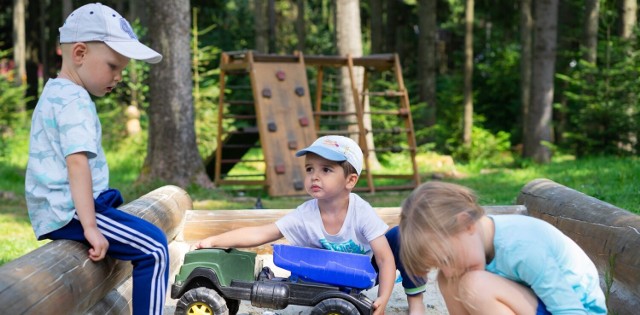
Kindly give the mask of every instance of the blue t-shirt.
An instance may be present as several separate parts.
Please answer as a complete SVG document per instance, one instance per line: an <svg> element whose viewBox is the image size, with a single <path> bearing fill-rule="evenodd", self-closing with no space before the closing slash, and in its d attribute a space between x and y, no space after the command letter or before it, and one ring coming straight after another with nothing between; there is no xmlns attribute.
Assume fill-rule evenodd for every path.
<svg viewBox="0 0 640 315"><path fill-rule="evenodd" d="M94 199L108 188L109 174L107 163L101 144L101 126L94 103L85 89L68 80L58 78L47 81L33 114L32 119L29 148L29 156L25 178L25 193L29 215L35 233L38 238L45 234L61 228L71 221L75 210L70 190L66 157L71 154L81 152L87 153L92 178Z"/></svg>
<svg viewBox="0 0 640 315"><path fill-rule="evenodd" d="M540 219L521 215L499 215L490 217L495 223L494 245L495 255L492 261L487 264L486 270L531 288L544 303L548 311L553 314L607 314L604 294L599 284L599 277L596 267L583 250L572 240L550 224Z"/></svg>

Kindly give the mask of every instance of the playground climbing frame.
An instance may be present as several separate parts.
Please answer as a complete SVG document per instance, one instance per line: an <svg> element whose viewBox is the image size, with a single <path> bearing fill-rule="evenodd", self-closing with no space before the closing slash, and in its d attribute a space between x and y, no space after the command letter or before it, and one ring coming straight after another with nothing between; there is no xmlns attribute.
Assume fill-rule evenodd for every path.
<svg viewBox="0 0 640 315"><path fill-rule="evenodd" d="M376 55L356 58L335 56L303 56L300 52L293 55L270 55L247 51L222 53L220 68L220 94L218 110L217 150L205 161L207 172L217 185L251 185L265 187L271 196L304 195L304 159L295 157L295 152L309 145L319 136L327 134L341 134L357 140L365 156L365 166L360 179L367 184L356 188L360 191L393 190L414 188L420 181L415 157L416 147L408 95L402 79L402 72L397 54ZM340 69L346 67L351 83L350 91L355 105L355 110L331 109L323 104L324 77L329 69ZM407 152L411 165L410 174L379 174L371 171L368 157L371 152L388 152ZM368 148L366 135L373 132L383 132L407 137L399 141L406 144L404 148L400 146ZM397 90L379 92L369 91L368 79L371 73L391 71ZM400 125L389 129L366 129L364 122L365 114L372 120L377 116L397 117ZM365 106L372 97L395 98L399 100L397 108L380 110L373 105ZM263 164L256 174L230 174L231 170L236 164ZM328 117L340 119L351 117L351 126L347 129L341 129L322 122ZM307 75L311 66L315 72L315 82L314 105L311 104L311 93ZM379 178L405 179L407 183L403 185L392 185L376 184ZM361 87L356 86L355 67L363 67L365 76ZM262 149L262 159L246 153L255 148Z"/></svg>

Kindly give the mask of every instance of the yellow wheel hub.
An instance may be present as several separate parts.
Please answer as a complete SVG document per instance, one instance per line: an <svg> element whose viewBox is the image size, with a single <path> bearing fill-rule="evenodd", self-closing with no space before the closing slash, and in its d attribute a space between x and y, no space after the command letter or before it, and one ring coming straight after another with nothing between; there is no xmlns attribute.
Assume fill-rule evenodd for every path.
<svg viewBox="0 0 640 315"><path fill-rule="evenodd" d="M200 315L210 315L214 314L212 309L207 304L200 302L196 302L189 307L187 314Z"/></svg>

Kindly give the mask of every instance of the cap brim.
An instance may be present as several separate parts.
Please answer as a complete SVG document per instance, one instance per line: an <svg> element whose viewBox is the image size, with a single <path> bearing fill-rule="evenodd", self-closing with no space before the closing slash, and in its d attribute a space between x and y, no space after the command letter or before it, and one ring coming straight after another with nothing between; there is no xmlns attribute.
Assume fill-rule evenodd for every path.
<svg viewBox="0 0 640 315"><path fill-rule="evenodd" d="M318 155L328 160L339 162L346 161L347 159L345 155L337 152L333 150L318 146L314 147L313 146L296 152L296 156L299 157L304 155L308 153L313 153Z"/></svg>
<svg viewBox="0 0 640 315"><path fill-rule="evenodd" d="M157 52L156 51L137 41L112 41L104 43L117 52L126 57L137 60L143 61L154 64L160 62L162 59L162 55Z"/></svg>

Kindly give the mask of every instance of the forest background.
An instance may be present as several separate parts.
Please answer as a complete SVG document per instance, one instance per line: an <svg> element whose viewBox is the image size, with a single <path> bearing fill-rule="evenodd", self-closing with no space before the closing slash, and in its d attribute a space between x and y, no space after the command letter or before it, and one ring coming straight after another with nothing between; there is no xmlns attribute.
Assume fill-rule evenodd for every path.
<svg viewBox="0 0 640 315"><path fill-rule="evenodd" d="M637 1L625 0L549 1L513 0L368 0L312 0L146 1L120 0L102 2L122 13L133 24L140 38L165 55L165 62L155 67L133 61L126 71L122 87L106 97L95 99L102 123L104 142L112 173L112 186L121 188L129 199L166 183L187 187L196 199L225 199L226 192L213 187L203 171L203 160L216 149L220 53L247 50L289 55L298 50L307 55L325 55L398 53L403 66L403 76L409 93L419 156L451 156L456 165L444 171L450 178L479 190L485 204L511 203L524 182L537 176L548 177L596 197L637 212L640 192L638 161L640 57L638 53ZM45 79L55 76L60 61L56 49L57 29L70 11L90 1L54 1L0 0L0 196L9 203L2 211L28 223L24 214L23 189L30 117ZM395 168L396 155L383 153L377 155L382 167ZM367 197L383 205L398 205L401 197ZM425 179L433 177L432 159L421 164ZM395 140L374 134L376 146L386 146ZM390 87L389 78L379 77L373 84ZM344 42L344 32L360 39ZM226 208L246 207L247 202L239 202ZM216 208L216 203L207 203L199 207ZM372 122L385 127L385 120ZM294 207L298 199L285 206Z"/></svg>

